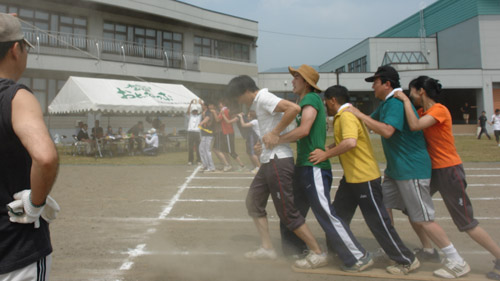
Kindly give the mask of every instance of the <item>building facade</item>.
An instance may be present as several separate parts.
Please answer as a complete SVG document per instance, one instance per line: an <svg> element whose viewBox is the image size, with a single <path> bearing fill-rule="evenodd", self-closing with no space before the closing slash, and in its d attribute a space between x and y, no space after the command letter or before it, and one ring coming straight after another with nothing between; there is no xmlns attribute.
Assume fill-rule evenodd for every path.
<svg viewBox="0 0 500 281"><path fill-rule="evenodd" d="M0 0L0 12L17 13L23 24L23 30L27 39L35 46L28 59L27 69L20 82L29 86L34 92L48 120L47 107L70 76L76 76L182 84L200 97L205 98L218 94L236 73L249 75L256 78L258 71L256 60L256 42L258 35L258 22L211 11L173 0L158 1L154 0L135 1L129 0L76 0L72 1L56 0ZM73 127L75 119L82 119L82 116L50 116L51 127ZM122 118L123 125L132 124L123 116L113 116L113 118Z"/></svg>
<svg viewBox="0 0 500 281"><path fill-rule="evenodd" d="M426 75L439 80L443 86L444 98L441 102L448 107L456 124L463 123L461 108L466 102L473 107L470 123L474 124L481 111L485 110L489 117L500 104L500 44L500 0L440 0L420 11L376 36L364 40L319 66L320 78L319 86L325 89L331 85L340 84L348 87L353 96L352 102L366 112L371 112L378 104L371 91L371 84L364 81L365 77L374 72L382 65L393 65L400 73L402 86L406 89L410 80L421 75ZM289 92L291 88L285 81L290 81L289 73L262 73L258 76L262 86L283 94Z"/></svg>

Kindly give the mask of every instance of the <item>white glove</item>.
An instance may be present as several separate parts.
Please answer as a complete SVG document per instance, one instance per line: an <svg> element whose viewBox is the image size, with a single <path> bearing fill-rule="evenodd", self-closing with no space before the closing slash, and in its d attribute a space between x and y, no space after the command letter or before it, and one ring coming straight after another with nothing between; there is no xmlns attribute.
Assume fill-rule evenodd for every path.
<svg viewBox="0 0 500 281"><path fill-rule="evenodd" d="M35 206L31 201L31 190L27 189L17 193L13 196L15 200L8 204L7 205L9 217L10 221L16 223L29 224L34 223L34 228L39 228L40 224L39 222L39 218L42 213L44 209L45 204L41 206Z"/></svg>
<svg viewBox="0 0 500 281"><path fill-rule="evenodd" d="M41 216L47 223L51 223L54 219L56 219L57 214L60 210L60 208L58 204L51 196L47 196L46 200L46 204L41 214Z"/></svg>

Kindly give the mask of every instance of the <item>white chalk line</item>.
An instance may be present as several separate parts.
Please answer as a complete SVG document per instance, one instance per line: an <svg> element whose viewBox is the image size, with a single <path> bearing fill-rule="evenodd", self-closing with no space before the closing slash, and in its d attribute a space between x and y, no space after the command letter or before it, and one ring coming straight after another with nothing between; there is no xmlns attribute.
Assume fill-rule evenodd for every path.
<svg viewBox="0 0 500 281"><path fill-rule="evenodd" d="M254 221L250 218L220 218L194 217L170 217L164 219L167 221L194 222L221 222L242 223L249 223ZM500 220L500 217L475 217L475 219L480 220ZM447 221L452 220L451 217L436 217L435 220L438 221ZM272 218L268 217L268 222L279 222L279 218L276 217ZM408 221L408 218L394 218L395 221ZM365 220L362 218L355 218L351 221L362 222ZM307 217L306 221L316 221L313 215L312 217Z"/></svg>
<svg viewBox="0 0 500 281"><path fill-rule="evenodd" d="M245 202L245 200L239 199L200 199L192 198L190 199L180 199L176 201L179 202L193 202L200 203L198 202L217 203L238 203ZM489 201L500 200L500 197L471 197L470 200L475 201ZM434 198L432 200L437 201L441 201L444 199L440 198ZM268 200L268 203L273 201L272 200Z"/></svg>
<svg viewBox="0 0 500 281"><path fill-rule="evenodd" d="M171 211L177 200L179 200L180 196L184 191L189 183L193 179L196 174L202 167L198 166L193 172L186 180L184 184L181 186L177 192L169 202L169 204L165 207L156 220L164 220L168 215ZM131 269L134 263L134 259L139 256L143 255L145 253L144 249L146 246L146 244L138 244L135 248L130 250L127 252L128 256L119 268L120 271L125 271ZM150 228L146 231L149 234L156 232L155 228Z"/></svg>

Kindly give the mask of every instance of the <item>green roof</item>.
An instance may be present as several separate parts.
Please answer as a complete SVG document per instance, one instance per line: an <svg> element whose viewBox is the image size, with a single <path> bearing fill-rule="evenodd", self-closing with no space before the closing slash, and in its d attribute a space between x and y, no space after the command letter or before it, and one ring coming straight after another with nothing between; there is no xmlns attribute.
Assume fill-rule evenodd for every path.
<svg viewBox="0 0 500 281"><path fill-rule="evenodd" d="M452 26L477 16L482 15L500 15L500 0L439 0L428 7L424 9L424 25L427 37ZM376 36L377 37L420 37L419 31L420 29L420 12L418 12L394 26Z"/></svg>

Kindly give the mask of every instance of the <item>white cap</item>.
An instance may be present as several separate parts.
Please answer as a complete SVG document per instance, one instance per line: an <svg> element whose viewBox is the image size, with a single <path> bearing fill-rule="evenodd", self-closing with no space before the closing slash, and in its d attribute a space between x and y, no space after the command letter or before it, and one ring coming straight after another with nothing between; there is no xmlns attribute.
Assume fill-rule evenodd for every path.
<svg viewBox="0 0 500 281"><path fill-rule="evenodd" d="M148 131L149 134L153 134L156 133L156 129L154 128L152 128L149 130Z"/></svg>

